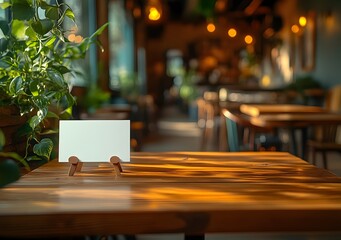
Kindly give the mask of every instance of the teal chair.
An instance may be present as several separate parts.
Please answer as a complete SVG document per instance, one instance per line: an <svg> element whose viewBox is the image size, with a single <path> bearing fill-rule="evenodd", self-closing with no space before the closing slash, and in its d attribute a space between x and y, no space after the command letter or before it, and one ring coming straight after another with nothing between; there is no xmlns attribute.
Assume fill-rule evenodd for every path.
<svg viewBox="0 0 341 240"><path fill-rule="evenodd" d="M239 112L232 112L226 109L223 109L222 112L226 119L227 141L228 147L228 151L232 152L247 151L280 151L282 147L282 144L278 136L273 134L273 129L257 127L252 125L247 119L246 116Z"/></svg>
<svg viewBox="0 0 341 240"><path fill-rule="evenodd" d="M237 123L230 119L231 118L226 118L227 137L228 148L230 152L239 152L241 149L239 142L240 142L238 132L238 128Z"/></svg>

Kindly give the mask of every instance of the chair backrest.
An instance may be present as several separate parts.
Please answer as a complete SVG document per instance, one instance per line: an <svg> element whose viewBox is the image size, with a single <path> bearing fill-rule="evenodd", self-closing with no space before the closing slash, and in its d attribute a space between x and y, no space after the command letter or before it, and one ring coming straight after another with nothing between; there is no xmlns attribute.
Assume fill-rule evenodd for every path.
<svg viewBox="0 0 341 240"><path fill-rule="evenodd" d="M315 131L314 140L317 140L321 142L334 142L341 143L341 131L340 126L336 125L325 125L327 126L317 127L316 126ZM324 104L324 108L332 112L341 112L341 85L334 85L336 86L331 87L328 92L326 96Z"/></svg>
<svg viewBox="0 0 341 240"><path fill-rule="evenodd" d="M341 85L336 85L329 90L325 101L325 108L330 111L336 112L340 112L341 110Z"/></svg>
<svg viewBox="0 0 341 240"><path fill-rule="evenodd" d="M237 126L236 122L228 118L226 118L227 133L227 137L228 149L230 152L236 152L240 151L239 140Z"/></svg>
<svg viewBox="0 0 341 240"><path fill-rule="evenodd" d="M330 91L330 98L329 109L334 112L341 112L341 85L337 85L333 87L332 87ZM337 128L333 131L335 132L335 136L334 138L336 143L337 143L341 144L341 126L337 126Z"/></svg>
<svg viewBox="0 0 341 240"><path fill-rule="evenodd" d="M240 151L240 146L241 146L240 142L240 138L238 132L238 125L242 126L246 126L250 124L238 116L241 113L234 113L226 109L223 109L222 112L226 119L227 140L228 146L228 150L231 152L236 152Z"/></svg>

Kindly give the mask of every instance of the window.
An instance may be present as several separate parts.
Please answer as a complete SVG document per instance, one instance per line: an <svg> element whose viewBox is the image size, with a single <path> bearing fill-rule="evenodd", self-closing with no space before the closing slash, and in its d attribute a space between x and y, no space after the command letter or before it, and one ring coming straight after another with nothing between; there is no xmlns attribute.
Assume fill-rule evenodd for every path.
<svg viewBox="0 0 341 240"><path fill-rule="evenodd" d="M124 10L124 0L111 0L109 3L109 32L110 54L110 88L116 90L120 89L121 85L127 83L122 83L123 79L130 81L135 74L134 71L134 43L133 24L133 20L131 14Z"/></svg>
<svg viewBox="0 0 341 240"><path fill-rule="evenodd" d="M79 42L85 37L89 37L92 33L96 31L96 13L95 0L73 0L71 1L67 1L67 3L71 8L75 14L76 24L70 20L65 22L65 28L71 31L66 34L66 36L70 41ZM70 80L72 85L81 86L85 86L97 81L97 61L96 46L92 45L85 59L81 59L76 62L76 67L78 72L77 76L70 76Z"/></svg>

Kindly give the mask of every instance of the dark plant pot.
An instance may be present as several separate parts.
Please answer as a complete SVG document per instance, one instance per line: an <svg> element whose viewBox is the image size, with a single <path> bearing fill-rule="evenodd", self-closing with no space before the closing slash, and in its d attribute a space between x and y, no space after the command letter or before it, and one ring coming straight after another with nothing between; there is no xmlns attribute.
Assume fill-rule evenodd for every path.
<svg viewBox="0 0 341 240"><path fill-rule="evenodd" d="M0 107L0 127L3 132L5 136L6 142L3 151L8 152L15 152L21 155L25 154L26 139L22 137L20 138L17 136L18 130L28 119L29 118L25 115L21 116L18 108L14 106L4 106Z"/></svg>

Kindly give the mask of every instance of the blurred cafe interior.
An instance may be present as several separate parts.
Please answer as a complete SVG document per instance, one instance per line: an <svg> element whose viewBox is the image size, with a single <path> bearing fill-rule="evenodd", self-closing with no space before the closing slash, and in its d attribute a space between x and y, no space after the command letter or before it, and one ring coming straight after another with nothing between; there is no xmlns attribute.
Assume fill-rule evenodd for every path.
<svg viewBox="0 0 341 240"><path fill-rule="evenodd" d="M69 3L77 12L82 20L77 23L77 28L69 37L87 35L103 23L109 22L108 29L99 37L104 51L90 51L88 58L81 65L86 77L78 77L74 79L72 90L79 102L74 112L74 117L83 119L106 118L105 107L128 104L131 110L128 117L137 124L131 129L134 136L133 151L191 150L195 151L228 150L228 143L221 135L220 109L225 106L231 110L236 110L242 103L269 104L296 104L325 106L329 92L340 84L338 60L339 18L341 7L339 1L261 0L214 0L210 1L198 0L146 0L142 1L130 0L112 0L108 1L73 1ZM280 135L283 151L290 151L290 138L284 130ZM340 111L340 97L333 97L332 111ZM126 113L116 113L115 118L127 117ZM213 103L213 111L207 110ZM179 132L180 138L176 138L175 134Z"/></svg>
<svg viewBox="0 0 341 240"><path fill-rule="evenodd" d="M85 59L77 62L78 75L69 77L71 93L76 100L72 115L74 119L131 119L132 151L188 150L193 151L231 151L221 118L221 109L225 107L232 111L238 110L243 103L264 104L299 104L325 107L328 101L329 110L340 112L340 93L337 89L340 83L339 62L339 52L341 3L336 0L323 1L313 0L178 0L113 0L93 1L74 0L66 2L74 12L77 23L65 22L67 29L66 36L70 42L81 42L83 38L90 35L101 25L109 22L108 26L98 38L102 47L91 45ZM289 133L281 130L278 135L282 150L293 152ZM245 127L238 125L238 140L243 137ZM5 19L9 17L8 10L0 10L0 16ZM330 97L331 90L337 93Z"/></svg>

